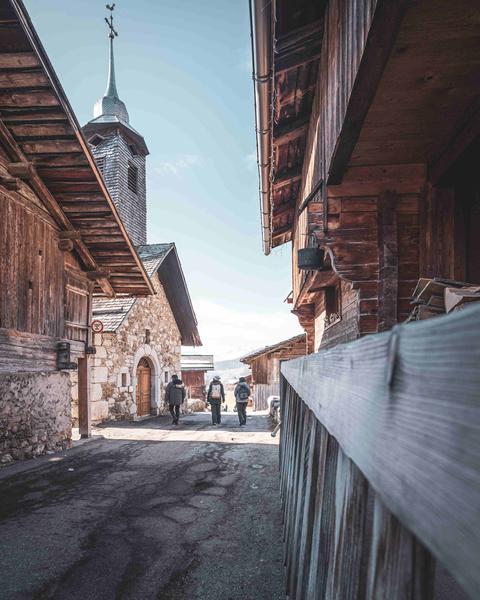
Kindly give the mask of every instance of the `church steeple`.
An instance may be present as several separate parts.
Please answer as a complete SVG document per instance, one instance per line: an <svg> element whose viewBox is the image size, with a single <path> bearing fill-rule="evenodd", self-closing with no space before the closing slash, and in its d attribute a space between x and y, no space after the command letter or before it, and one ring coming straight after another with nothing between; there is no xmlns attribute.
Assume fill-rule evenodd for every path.
<svg viewBox="0 0 480 600"><path fill-rule="evenodd" d="M115 4L109 5L105 5L110 12L110 18L104 18L109 28L109 66L107 86L104 96L95 103L94 110L94 118L105 117L116 117L129 124L129 116L124 102L120 100L116 85L114 55L114 39L118 34L113 25L113 12Z"/></svg>
<svg viewBox="0 0 480 600"><path fill-rule="evenodd" d="M148 151L144 138L130 125L128 112L124 103L119 97L116 85L114 54L114 41L118 34L114 28L112 12L115 6L106 4L107 8L110 12L110 17L105 19L109 29L109 66L107 86L104 95L94 105L94 118L85 125L82 129L102 174L107 187L134 244L141 245L146 243L146 158Z"/></svg>

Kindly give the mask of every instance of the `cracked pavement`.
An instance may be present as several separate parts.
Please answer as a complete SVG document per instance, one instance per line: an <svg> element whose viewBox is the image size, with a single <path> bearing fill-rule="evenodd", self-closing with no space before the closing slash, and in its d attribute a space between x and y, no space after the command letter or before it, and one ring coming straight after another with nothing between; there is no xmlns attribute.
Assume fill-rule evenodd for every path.
<svg viewBox="0 0 480 600"><path fill-rule="evenodd" d="M96 438L69 451L5 468L0 471L0 600L101 599L275 600L284 598L282 529L278 493L278 445L270 435L271 428L265 415L249 416L246 428L239 428L236 414L222 415L223 424L212 428L209 414L197 414L183 418L177 427L170 425L170 418L159 417L136 423L109 424L96 430L105 438Z"/></svg>

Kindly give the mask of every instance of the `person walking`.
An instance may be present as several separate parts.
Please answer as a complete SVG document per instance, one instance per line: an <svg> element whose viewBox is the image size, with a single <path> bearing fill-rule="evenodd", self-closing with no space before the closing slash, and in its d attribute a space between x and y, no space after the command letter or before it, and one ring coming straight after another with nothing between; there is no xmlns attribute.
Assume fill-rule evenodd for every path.
<svg viewBox="0 0 480 600"><path fill-rule="evenodd" d="M212 422L213 425L219 425L221 422L221 405L225 400L224 386L221 382L221 379L218 375L213 377L208 390L207 398L207 402L211 404Z"/></svg>
<svg viewBox="0 0 480 600"><path fill-rule="evenodd" d="M180 414L180 406L184 402L186 395L186 391L183 383L178 376L174 374L170 382L168 383L165 394L165 400L168 404L170 413L172 416L172 424L178 425Z"/></svg>
<svg viewBox="0 0 480 600"><path fill-rule="evenodd" d="M246 425L246 410L248 402L250 395L250 388L247 383L245 377L240 377L238 382L235 388L234 393L240 426Z"/></svg>

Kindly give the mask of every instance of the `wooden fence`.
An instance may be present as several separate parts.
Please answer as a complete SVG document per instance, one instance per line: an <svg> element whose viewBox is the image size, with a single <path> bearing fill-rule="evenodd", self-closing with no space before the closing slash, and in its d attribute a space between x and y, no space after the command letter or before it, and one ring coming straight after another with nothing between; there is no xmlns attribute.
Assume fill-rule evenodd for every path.
<svg viewBox="0 0 480 600"><path fill-rule="evenodd" d="M283 364L281 389L282 419L280 458L288 596L292 599L355 599L414 600L480 598L480 307L476 305L456 314L412 324L398 326L393 330Z"/></svg>

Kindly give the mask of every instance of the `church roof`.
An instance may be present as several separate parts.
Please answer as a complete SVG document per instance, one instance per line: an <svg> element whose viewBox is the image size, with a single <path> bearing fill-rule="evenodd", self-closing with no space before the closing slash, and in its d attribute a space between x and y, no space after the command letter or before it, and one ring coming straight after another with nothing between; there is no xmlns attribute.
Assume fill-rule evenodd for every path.
<svg viewBox="0 0 480 600"><path fill-rule="evenodd" d="M163 287L181 335L182 346L202 346L198 330L198 325L176 248L174 242L164 244L150 244L137 246L137 252L150 279L157 273ZM94 300L93 309L93 317L102 321L105 332L114 332L121 326L137 299L132 297L126 297L110 300Z"/></svg>
<svg viewBox="0 0 480 600"><path fill-rule="evenodd" d="M152 277L169 251L174 247L174 243L166 243L164 244L149 244L137 246L137 251L150 278Z"/></svg>

